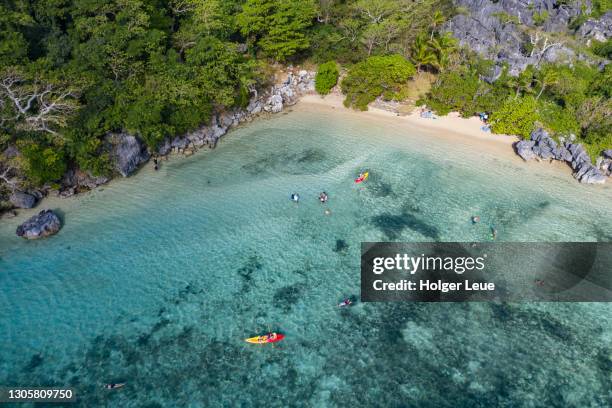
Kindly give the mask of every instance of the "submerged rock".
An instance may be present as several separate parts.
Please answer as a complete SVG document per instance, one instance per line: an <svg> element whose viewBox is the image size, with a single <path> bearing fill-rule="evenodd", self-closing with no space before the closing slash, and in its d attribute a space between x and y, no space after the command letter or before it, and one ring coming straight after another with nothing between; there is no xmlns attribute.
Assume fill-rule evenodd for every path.
<svg viewBox="0 0 612 408"><path fill-rule="evenodd" d="M110 146L110 151L111 157L115 170L125 177L131 175L139 166L147 161L150 156L144 143L137 137L124 133L118 134L109 134L106 138L107 142Z"/></svg>
<svg viewBox="0 0 612 408"><path fill-rule="evenodd" d="M30 194L18 191L15 191L10 195L9 200L12 205L17 208L28 209L32 208L36 205L37 199L36 197Z"/></svg>
<svg viewBox="0 0 612 408"><path fill-rule="evenodd" d="M17 227L16 233L17 235L26 239L37 239L46 237L57 233L61 227L61 223L59 217L51 210L47 209L40 212L40 213L32 217Z"/></svg>

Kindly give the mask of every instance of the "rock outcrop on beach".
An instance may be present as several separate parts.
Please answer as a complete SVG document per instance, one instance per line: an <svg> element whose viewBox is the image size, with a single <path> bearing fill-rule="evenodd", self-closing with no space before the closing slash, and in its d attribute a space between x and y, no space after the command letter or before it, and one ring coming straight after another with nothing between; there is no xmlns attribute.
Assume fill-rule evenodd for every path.
<svg viewBox="0 0 612 408"><path fill-rule="evenodd" d="M109 177L101 176L94 176L87 172L82 171L78 169L70 169L64 176L61 183L61 188L59 194L62 197L69 197L79 192L93 189L110 181Z"/></svg>
<svg viewBox="0 0 612 408"><path fill-rule="evenodd" d="M34 207L37 203L37 199L34 195L19 191L14 191L9 198L10 203L16 208L25 209L29 209Z"/></svg>
<svg viewBox="0 0 612 408"><path fill-rule="evenodd" d="M601 157L597 158L596 166L604 175L609 177L612 176L612 148L603 152Z"/></svg>
<svg viewBox="0 0 612 408"><path fill-rule="evenodd" d="M124 177L131 175L140 165L148 161L150 156L146 146L140 139L135 136L125 133L116 134L112 133L106 136L106 140L110 154L114 169Z"/></svg>
<svg viewBox="0 0 612 408"><path fill-rule="evenodd" d="M554 34L569 32L568 26L570 21L581 13L582 2L577 1L561 2L557 0L535 0L531 1L513 0L454 0L460 12L446 24L445 29L458 39L461 45L467 46L482 56L493 61L495 66L491 74L490 81L496 80L500 73L502 65L507 64L511 75L517 75L529 65L536 65L543 61L562 63L570 63L577 58L586 59L586 55L578 55ZM607 14L601 20L589 20L583 24L579 31L583 37L601 38L606 37Z"/></svg>
<svg viewBox="0 0 612 408"><path fill-rule="evenodd" d="M59 217L51 210L46 209L41 211L40 213L32 217L17 227L16 233L17 235L26 239L37 239L46 237L57 233L61 227L61 223Z"/></svg>
<svg viewBox="0 0 612 408"><path fill-rule="evenodd" d="M557 160L566 162L571 166L574 171L574 177L582 183L591 184L600 184L605 182L610 173L610 166L612 163L612 156L608 158L609 162L604 159L597 166L592 164L590 157L581 144L566 141L560 144L553 140L546 131L540 128L532 132L530 136L530 140L524 140L520 141L515 144L515 149L518 155L525 160L539 159L546 160ZM607 157L607 150L603 157ZM605 171L603 165L607 166Z"/></svg>
<svg viewBox="0 0 612 408"><path fill-rule="evenodd" d="M215 147L219 139L226 134L229 129L264 112L275 113L281 112L285 107L295 104L301 94L314 91L314 82L315 72L301 70L296 74L291 71L287 74L287 79L280 84L272 86L269 91L260 93L254 89L252 98L246 108L216 113L212 118L210 123L194 131L170 140L165 140L157 151L162 156L172 153L190 154L202 146Z"/></svg>

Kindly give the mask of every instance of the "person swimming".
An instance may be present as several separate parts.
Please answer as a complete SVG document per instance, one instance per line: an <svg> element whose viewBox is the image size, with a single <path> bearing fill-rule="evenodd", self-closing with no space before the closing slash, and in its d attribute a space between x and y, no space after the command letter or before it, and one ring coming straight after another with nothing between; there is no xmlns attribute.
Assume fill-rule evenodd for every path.
<svg viewBox="0 0 612 408"><path fill-rule="evenodd" d="M339 307L350 306L352 303L351 299L349 298L347 298L338 305Z"/></svg>
<svg viewBox="0 0 612 408"><path fill-rule="evenodd" d="M480 217L478 216L472 216L471 219L472 223L475 224L479 222L480 222Z"/></svg>
<svg viewBox="0 0 612 408"><path fill-rule="evenodd" d="M319 196L319 199L321 203L326 203L328 200L328 196L326 192L321 192Z"/></svg>
<svg viewBox="0 0 612 408"><path fill-rule="evenodd" d="M297 203L298 201L299 203L299 194L295 193L291 194L291 200Z"/></svg>

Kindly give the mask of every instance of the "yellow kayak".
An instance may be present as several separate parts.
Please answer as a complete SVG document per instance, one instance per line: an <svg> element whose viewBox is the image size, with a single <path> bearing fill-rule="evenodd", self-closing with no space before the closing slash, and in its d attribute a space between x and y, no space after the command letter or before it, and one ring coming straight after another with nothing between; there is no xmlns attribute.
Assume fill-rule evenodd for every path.
<svg viewBox="0 0 612 408"><path fill-rule="evenodd" d="M262 344L278 342L284 338L284 334L273 333L271 333L267 335L257 336L245 339L246 342L254 344Z"/></svg>

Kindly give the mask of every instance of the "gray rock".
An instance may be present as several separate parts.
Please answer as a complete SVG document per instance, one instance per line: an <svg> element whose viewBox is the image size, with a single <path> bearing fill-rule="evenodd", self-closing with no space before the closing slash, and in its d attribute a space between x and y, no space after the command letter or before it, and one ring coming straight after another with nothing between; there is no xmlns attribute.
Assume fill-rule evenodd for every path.
<svg viewBox="0 0 612 408"><path fill-rule="evenodd" d="M536 154L534 153L533 148L535 145L535 141L521 140L515 144L515 148L516 152L522 159L526 161L531 160L536 158Z"/></svg>
<svg viewBox="0 0 612 408"><path fill-rule="evenodd" d="M267 101L265 107L264 105L264 110L265 110L272 113L277 113L283 110L283 99L281 95L275 94L274 93Z"/></svg>
<svg viewBox="0 0 612 408"><path fill-rule="evenodd" d="M88 172L84 172L80 170L70 169L64 176L62 180L62 192L70 189L75 190L75 188L87 189L91 190L101 185L108 183L109 178L104 176L94 176Z"/></svg>
<svg viewBox="0 0 612 408"><path fill-rule="evenodd" d="M253 115L257 114L261 112L263 108L263 105L261 101L257 99L255 99L251 101L247 107L247 112L252 115Z"/></svg>
<svg viewBox="0 0 612 408"><path fill-rule="evenodd" d="M171 144L171 146L172 148L183 149L187 146L188 142L189 141L185 138L183 138L178 136L176 137L175 137Z"/></svg>
<svg viewBox="0 0 612 408"><path fill-rule="evenodd" d="M158 152L161 156L165 156L169 154L172 148L172 146L169 140L167 139L165 139L163 144L159 147Z"/></svg>
<svg viewBox="0 0 612 408"><path fill-rule="evenodd" d="M564 146L559 146L556 153L555 159L561 161L570 162L570 164L572 160L572 156L568 149Z"/></svg>
<svg viewBox="0 0 612 408"><path fill-rule="evenodd" d="M581 183L592 184L600 184L605 183L607 177L602 174L599 169L592 165L586 165L581 168L575 175L576 179L577 177Z"/></svg>
<svg viewBox="0 0 612 408"><path fill-rule="evenodd" d="M11 159L16 157L20 155L20 153L16 146L11 145L7 147L3 153L4 157L8 159Z"/></svg>
<svg viewBox="0 0 612 408"><path fill-rule="evenodd" d="M124 133L112 134L107 135L106 139L110 146L110 155L113 163L114 169L124 177L131 175L140 165L148 161L150 156L144 143L137 137Z"/></svg>
<svg viewBox="0 0 612 408"><path fill-rule="evenodd" d="M583 38L590 39L594 39L603 42L612 36L612 11L607 11L601 18L597 20L593 19L589 19L582 24L578 30L577 34Z"/></svg>
<svg viewBox="0 0 612 408"><path fill-rule="evenodd" d="M602 154L604 158L612 159L612 149L610 149L603 151Z"/></svg>
<svg viewBox="0 0 612 408"><path fill-rule="evenodd" d="M16 231L17 235L26 239L36 239L46 237L57 233L61 227L61 223L59 217L51 210L46 209L41 211L40 213L32 217L19 226Z"/></svg>
<svg viewBox="0 0 612 408"><path fill-rule="evenodd" d="M15 191L10 195L9 200L12 205L17 208L27 209L32 208L36 205L37 199L36 197L30 194L18 191Z"/></svg>
<svg viewBox="0 0 612 408"><path fill-rule="evenodd" d="M443 29L452 33L462 46L467 46L482 56L494 61L497 68L507 64L511 75L517 75L530 64L537 64L539 59L536 55L530 56L526 49L530 41L529 36L525 33L524 26L535 28L533 14L547 11L548 17L546 23L540 28L547 32L562 32L567 31L568 21L579 13L581 5L576 2L560 5L554 0L454 0L455 5L467 10L467 13L459 13L446 24ZM571 61L575 56L571 49L566 47L551 47L541 58L547 61L564 62ZM519 21L520 25L499 19L503 15L508 15ZM486 80L495 80L495 71Z"/></svg>

